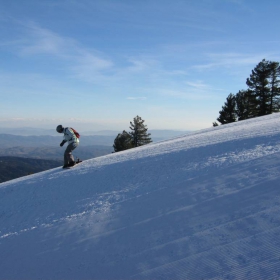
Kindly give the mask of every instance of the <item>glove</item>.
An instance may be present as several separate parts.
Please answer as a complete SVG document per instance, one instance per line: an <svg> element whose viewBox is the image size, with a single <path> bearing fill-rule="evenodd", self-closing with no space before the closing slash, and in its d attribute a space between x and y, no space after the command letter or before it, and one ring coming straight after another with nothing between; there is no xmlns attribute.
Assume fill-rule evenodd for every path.
<svg viewBox="0 0 280 280"><path fill-rule="evenodd" d="M61 148L65 143L65 141L62 141L60 144Z"/></svg>

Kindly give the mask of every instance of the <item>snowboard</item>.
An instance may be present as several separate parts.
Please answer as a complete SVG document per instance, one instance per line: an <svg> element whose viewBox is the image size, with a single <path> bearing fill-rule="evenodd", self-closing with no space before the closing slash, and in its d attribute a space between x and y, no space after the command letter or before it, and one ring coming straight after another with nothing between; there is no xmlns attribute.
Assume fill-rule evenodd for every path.
<svg viewBox="0 0 280 280"><path fill-rule="evenodd" d="M73 168L82 162L79 158L78 158L75 163L77 163L73 166L69 166L62 169L69 169Z"/></svg>

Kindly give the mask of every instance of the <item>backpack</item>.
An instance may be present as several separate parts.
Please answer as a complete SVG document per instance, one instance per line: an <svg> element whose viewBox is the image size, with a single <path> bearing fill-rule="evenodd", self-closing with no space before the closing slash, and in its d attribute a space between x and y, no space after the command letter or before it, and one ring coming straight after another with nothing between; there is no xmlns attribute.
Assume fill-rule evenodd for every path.
<svg viewBox="0 0 280 280"><path fill-rule="evenodd" d="M72 129L74 133L77 138L80 138L80 135L75 129L71 128Z"/></svg>

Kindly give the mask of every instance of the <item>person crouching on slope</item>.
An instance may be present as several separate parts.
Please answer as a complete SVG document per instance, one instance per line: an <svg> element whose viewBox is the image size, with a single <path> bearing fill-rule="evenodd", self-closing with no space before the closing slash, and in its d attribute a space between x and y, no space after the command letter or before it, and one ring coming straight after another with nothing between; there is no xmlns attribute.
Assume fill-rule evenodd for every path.
<svg viewBox="0 0 280 280"><path fill-rule="evenodd" d="M63 168L65 168L73 166L76 164L74 158L72 154L72 151L77 148L79 144L79 140L76 136L72 128L68 127L64 128L62 125L58 125L56 129L57 132L60 133L64 133L63 141L60 144L61 148L67 141L68 143L68 145L65 151L64 156L64 163Z"/></svg>

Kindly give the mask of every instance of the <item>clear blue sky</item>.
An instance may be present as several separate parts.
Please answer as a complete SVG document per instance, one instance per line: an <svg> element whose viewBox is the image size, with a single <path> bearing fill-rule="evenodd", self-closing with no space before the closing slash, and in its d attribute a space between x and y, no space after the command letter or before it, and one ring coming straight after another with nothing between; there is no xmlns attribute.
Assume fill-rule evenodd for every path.
<svg viewBox="0 0 280 280"><path fill-rule="evenodd" d="M246 88L246 79L250 74L252 69L264 58L268 60L280 61L280 39L279 35L280 19L280 1L276 0L139 0L13 0L0 0L0 127L39 127L52 128L59 124L76 126L77 130L128 129L129 123L137 114L143 118L149 129L167 129L196 130L212 126L228 94Z"/></svg>

